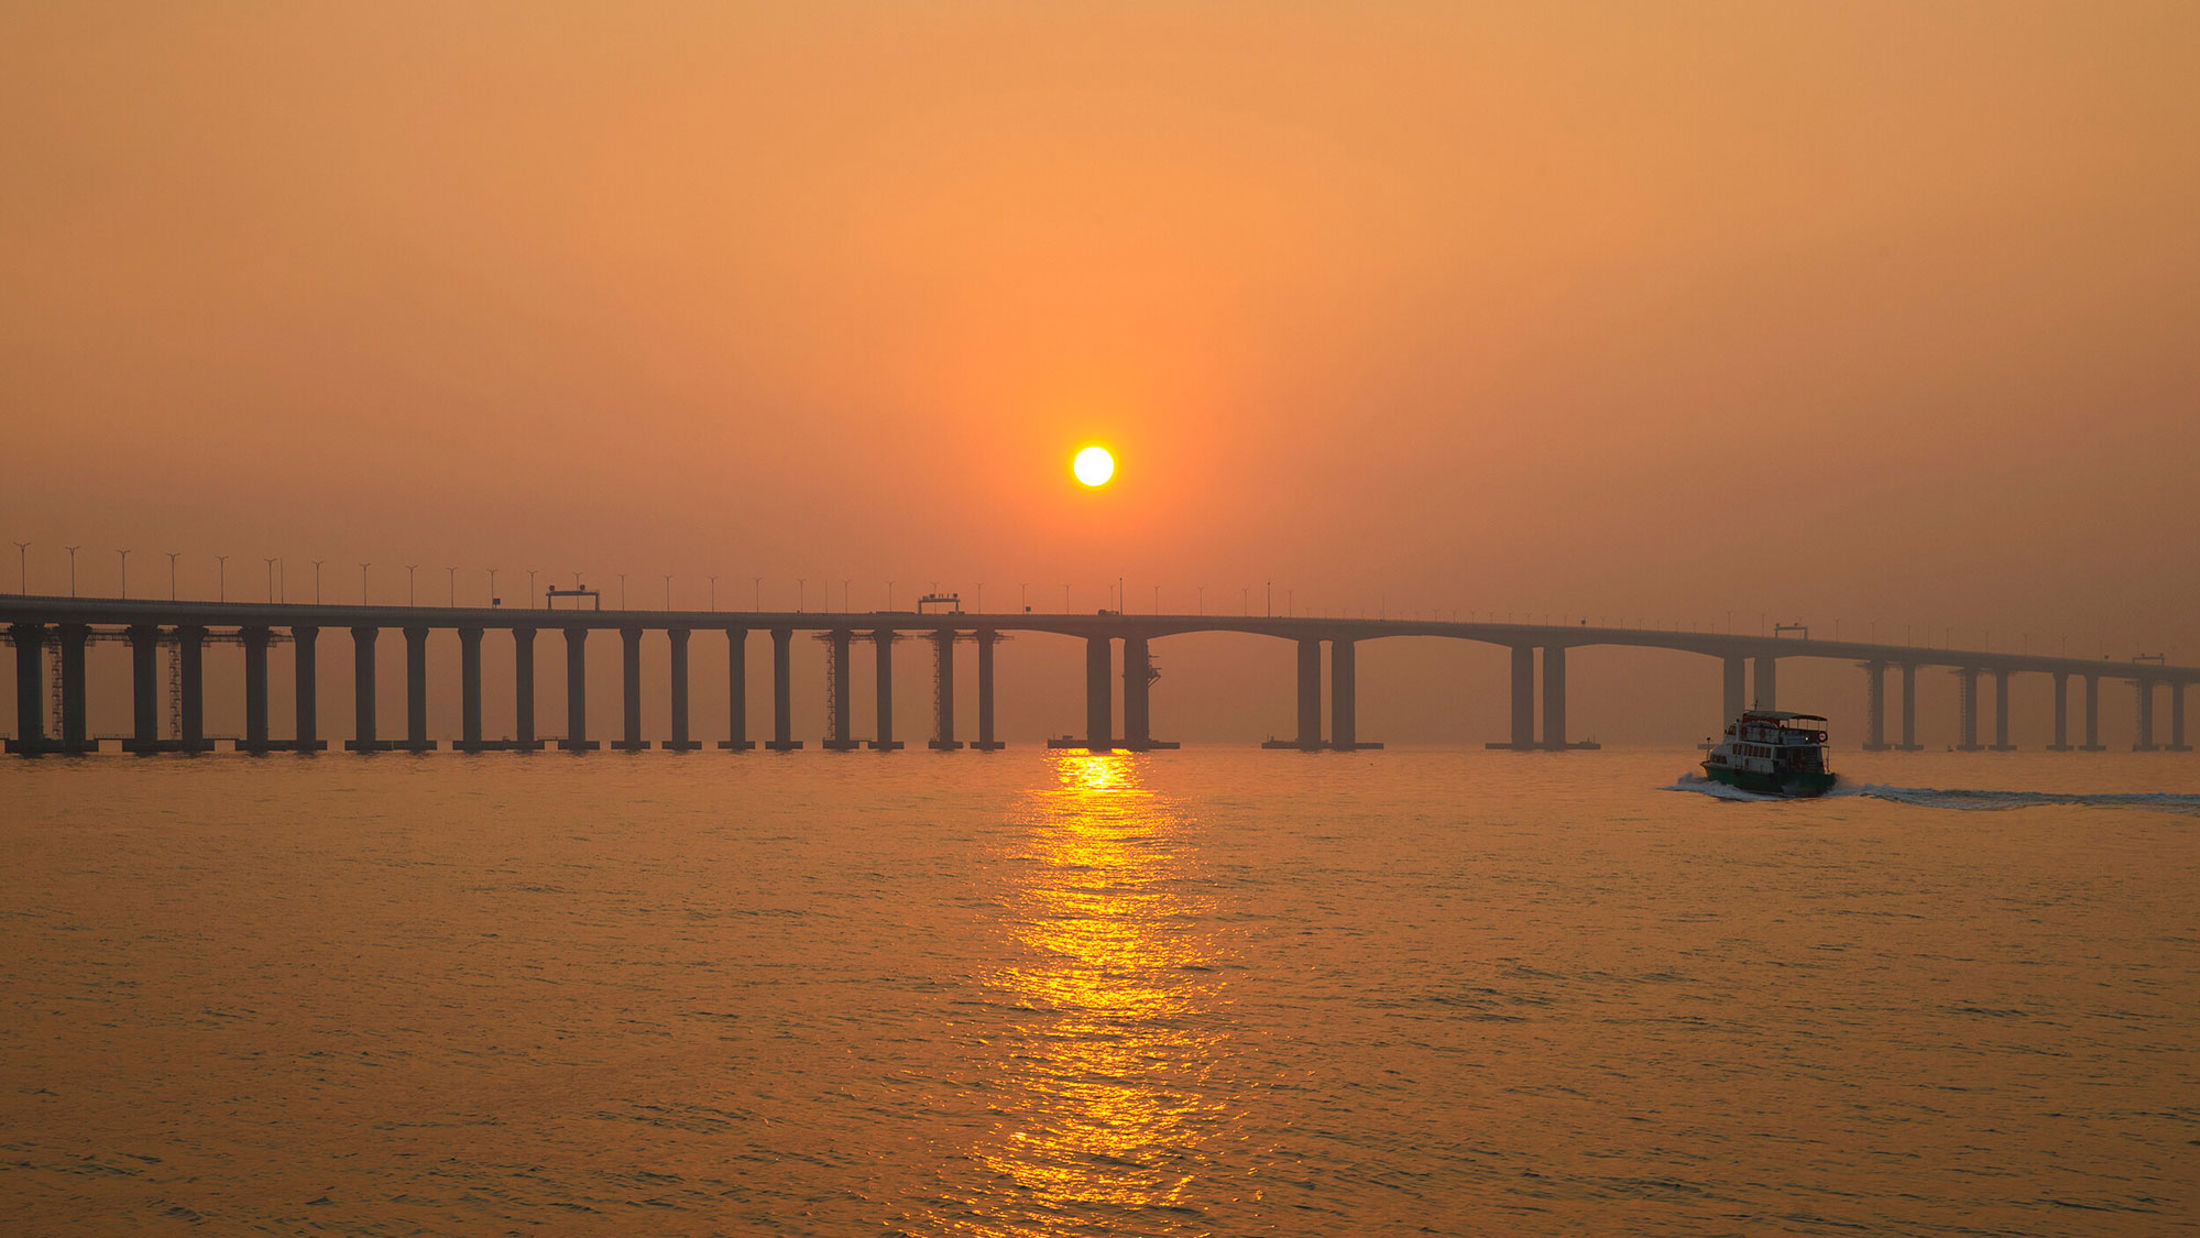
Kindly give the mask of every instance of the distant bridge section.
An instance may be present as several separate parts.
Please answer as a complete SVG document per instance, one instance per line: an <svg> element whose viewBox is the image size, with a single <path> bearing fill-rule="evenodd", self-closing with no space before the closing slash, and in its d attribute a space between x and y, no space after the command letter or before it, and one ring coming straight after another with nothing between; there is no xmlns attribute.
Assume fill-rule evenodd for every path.
<svg viewBox="0 0 2200 1238"><path fill-rule="evenodd" d="M1086 732L1054 743L1095 750L1167 748L1152 731L1153 641L1194 633L1242 633L1296 644L1296 734L1269 746L1314 751L1380 747L1360 737L1356 720L1356 649L1364 641L1409 637L1465 640L1507 647L1511 656L1511 736L1491 748L1567 750L1566 673L1567 650L1602 645L1677 650L1720 661L1726 719L1750 706L1777 707L1777 664L1787 658L1851 661L1868 676L1866 750L1916 750L1916 673L1921 667L1953 669L1959 684L1959 749L1979 750L1979 680L1994 681L1993 749L2009 749L2011 678L2026 674L2050 675L2054 683L2053 750L2099 751L2100 684L2105 680L2133 686L2139 750L2187 750L2184 700L2200 668L1824 640L1625 628L1405 620L1201 615L968 613L949 607L913 612L756 612L313 605L0 596L0 630L15 652L17 726L6 750L28 756L87 753L99 746L86 727L86 646L93 640L125 640L132 650L133 726L121 748L139 754L212 751L204 726L204 648L209 641L239 642L245 651L246 732L234 746L252 753L323 751L317 692L316 644L323 630L348 632L354 654L355 700L349 751L426 751L440 746L427 732L427 639L433 630L455 631L461 649L461 733L450 745L460 751L561 749L590 752L585 676L588 636L616 634L623 658L621 750L642 750L640 647L645 632L665 632L670 648L671 750L700 749L689 729L688 645L697 632L728 640L729 733L717 748L751 750L744 652L751 632L766 633L772 643L771 751L793 751L791 645L795 633L815 634L828 647L828 748L895 751L891 663L896 642L912 638L931 644L936 671L931 748L956 750L954 694L956 647L976 646L978 750L1000 749L993 727L995 645L1006 633L1048 633L1086 642ZM515 663L516 736L490 742L481 733L481 661L486 633L508 642ZM566 724L555 740L536 734L534 640L556 632L566 650ZM383 737L376 714L377 653L384 630L402 634L408 705L402 738ZM877 685L874 738L858 744L847 691L852 646L866 640L875 646ZM292 647L295 712L290 735L275 737L268 714L269 650L286 640ZM2070 744L2069 691L2073 678L2083 686L2083 744ZM160 658L168 653L173 735L160 733ZM1886 690L1889 670L1900 674L1899 736L1887 731ZM1124 708L1120 728L1112 714L1118 641ZM2156 701L2168 696L2168 744L2157 744ZM1324 644L1329 681L1327 728L1323 717Z"/></svg>

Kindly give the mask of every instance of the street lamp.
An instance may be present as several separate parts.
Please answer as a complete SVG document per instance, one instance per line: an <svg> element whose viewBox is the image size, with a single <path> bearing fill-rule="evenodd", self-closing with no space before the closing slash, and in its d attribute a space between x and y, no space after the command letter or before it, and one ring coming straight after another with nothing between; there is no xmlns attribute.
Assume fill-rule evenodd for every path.
<svg viewBox="0 0 2200 1238"><path fill-rule="evenodd" d="M619 598L619 610L625 610L627 605L626 600L626 587L627 573L622 572L617 574L620 583Z"/></svg>
<svg viewBox="0 0 2200 1238"><path fill-rule="evenodd" d="M218 601L226 601L226 561L227 555L217 555L218 573Z"/></svg>
<svg viewBox="0 0 2200 1238"><path fill-rule="evenodd" d="M408 607L415 606L415 593L414 586L415 574L418 564L406 564L406 569L408 573Z"/></svg>
<svg viewBox="0 0 2200 1238"><path fill-rule="evenodd" d="M73 599L76 595L76 553L80 546L70 545L65 547L70 557L70 595Z"/></svg>
<svg viewBox="0 0 2200 1238"><path fill-rule="evenodd" d="M372 564L363 561L360 565L362 572L362 605L366 605L368 601L368 570Z"/></svg>
<svg viewBox="0 0 2200 1238"><path fill-rule="evenodd" d="M672 588L671 584L673 577L671 574L664 574L665 588L665 596L666 598L665 607L668 612L672 609Z"/></svg>
<svg viewBox="0 0 2200 1238"><path fill-rule="evenodd" d="M495 580L498 569L492 567L486 569L489 586L489 593L492 606L498 605L498 600L496 592Z"/></svg>
<svg viewBox="0 0 2200 1238"><path fill-rule="evenodd" d="M714 613L716 609L715 602L715 584L717 577L713 575L707 578L709 582L708 593L708 603L709 609Z"/></svg>
<svg viewBox="0 0 2200 1238"><path fill-rule="evenodd" d="M274 599L274 573L275 557L267 556L262 558L267 570L267 600L272 603Z"/></svg>
<svg viewBox="0 0 2200 1238"><path fill-rule="evenodd" d="M320 584L321 568L324 561L320 560L313 560L314 571L314 597L315 605L319 605L321 601L320 590Z"/></svg>
<svg viewBox="0 0 2200 1238"><path fill-rule="evenodd" d="M125 548L117 551L120 562L120 596L127 600L127 557L131 550Z"/></svg>
<svg viewBox="0 0 2200 1238"><path fill-rule="evenodd" d="M26 541L18 541L14 543L19 551L19 596L27 596L27 548L30 543Z"/></svg>
<svg viewBox="0 0 2200 1238"><path fill-rule="evenodd" d="M798 578L798 603L796 613L801 613L806 605L806 578Z"/></svg>
<svg viewBox="0 0 2200 1238"><path fill-rule="evenodd" d="M450 600L449 605L454 608L456 604L455 597L455 566L447 566Z"/></svg>
<svg viewBox="0 0 2200 1238"><path fill-rule="evenodd" d="M752 580L754 591L754 599L752 605L752 611L761 612L761 576L754 576Z"/></svg>

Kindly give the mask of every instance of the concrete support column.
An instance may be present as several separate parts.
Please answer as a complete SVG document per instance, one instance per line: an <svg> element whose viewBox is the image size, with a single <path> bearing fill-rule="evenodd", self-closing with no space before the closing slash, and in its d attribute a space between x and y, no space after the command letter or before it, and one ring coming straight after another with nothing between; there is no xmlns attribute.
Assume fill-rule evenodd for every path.
<svg viewBox="0 0 2200 1238"><path fill-rule="evenodd" d="M536 751L540 746L536 734L535 667L534 645L536 632L532 627L515 627L512 631L515 661L515 744L522 751Z"/></svg>
<svg viewBox="0 0 2200 1238"><path fill-rule="evenodd" d="M1959 740L1958 749L1962 751L1975 751L1979 749L1978 736L1978 687L1979 669L1971 667L1963 667L1958 670L1959 692Z"/></svg>
<svg viewBox="0 0 2200 1238"><path fill-rule="evenodd" d="M741 751L752 749L755 744L748 738L746 724L746 646L747 628L728 627L728 674L729 736L718 744L723 750Z"/></svg>
<svg viewBox="0 0 2200 1238"><path fill-rule="evenodd" d="M203 653L206 631L202 626L185 626L177 628L181 708L180 740L183 751L191 753L211 751L211 744L204 735L204 682Z"/></svg>
<svg viewBox="0 0 2200 1238"><path fill-rule="evenodd" d="M1297 641L1297 748L1309 751L1322 747L1321 692L1321 675L1322 665L1321 642L1313 637Z"/></svg>
<svg viewBox="0 0 2200 1238"><path fill-rule="evenodd" d="M1336 750L1353 751L1359 747L1356 725L1356 647L1352 640L1339 637L1331 641L1331 744Z"/></svg>
<svg viewBox="0 0 2200 1238"><path fill-rule="evenodd" d="M377 628L370 626L354 626L351 631L354 648L355 700L354 738L346 743L347 750L362 752L377 751L376 718L376 680L375 649L379 633Z"/></svg>
<svg viewBox="0 0 2200 1238"><path fill-rule="evenodd" d="M2135 682L2137 712L2136 725L2136 740L2133 751L2153 751L2158 748L2154 740L2154 682L2150 679L2142 677Z"/></svg>
<svg viewBox="0 0 2200 1238"><path fill-rule="evenodd" d="M407 750L416 753L430 752L435 746L427 735L427 642L429 631L426 627L413 626L403 629L407 645Z"/></svg>
<svg viewBox="0 0 2200 1238"><path fill-rule="evenodd" d="M291 630L294 650L294 731L293 750L302 753L318 752L326 746L318 737L317 671L316 646L318 631L316 627L294 625Z"/></svg>
<svg viewBox="0 0 2200 1238"><path fill-rule="evenodd" d="M1567 749L1566 690L1566 648L1551 644L1543 649L1543 715L1544 731L1543 748L1562 752Z"/></svg>
<svg viewBox="0 0 2200 1238"><path fill-rule="evenodd" d="M980 629L976 635L978 659L978 740L971 746L977 751L996 751L1005 746L996 738L994 716L994 657L998 634L991 629Z"/></svg>
<svg viewBox="0 0 2200 1238"><path fill-rule="evenodd" d="M457 629L461 655L461 689L462 705L461 734L457 747L460 752L477 753L482 749L481 646L483 630L476 625Z"/></svg>
<svg viewBox="0 0 2200 1238"><path fill-rule="evenodd" d="M868 746L877 751L891 751L903 747L894 737L894 721L892 652L895 635L892 630L882 628L873 632L875 652L875 702L876 736ZM989 649L981 647L981 670L989 668ZM986 719L981 718L981 731L985 730Z"/></svg>
<svg viewBox="0 0 2200 1238"><path fill-rule="evenodd" d="M1883 751L1887 747L1885 729L1885 662L1874 661L1863 664L1867 674L1867 729L1864 747L1866 751Z"/></svg>
<svg viewBox="0 0 2200 1238"><path fill-rule="evenodd" d="M1152 677L1149 645L1146 637L1132 636L1125 638L1123 644L1123 734L1124 746L1133 750L1145 750L1151 746L1150 704L1149 690Z"/></svg>
<svg viewBox="0 0 2200 1238"><path fill-rule="evenodd" d="M1999 670L1995 672L1996 694L1995 741L1992 747L1996 751L2011 751L2015 748L2010 739L2010 696L2011 674L2008 670Z"/></svg>
<svg viewBox="0 0 2200 1238"><path fill-rule="evenodd" d="M689 696L690 684L689 657L690 629L672 627L667 633L669 644L669 712L670 738L663 746L670 751L691 751L701 746L690 738L689 713Z"/></svg>
<svg viewBox="0 0 2200 1238"><path fill-rule="evenodd" d="M774 739L765 745L770 750L784 752L798 749L803 745L792 738L791 705L791 650L792 630L787 628L775 628L771 630L773 644L774 717Z"/></svg>
<svg viewBox="0 0 2200 1238"><path fill-rule="evenodd" d="M1777 657L1767 654L1759 654L1754 659L1754 687L1755 707L1764 710L1777 710Z"/></svg>
<svg viewBox="0 0 2200 1238"><path fill-rule="evenodd" d="M2099 738L2099 680L2097 675L2089 674L2085 676L2084 741L2081 751L2104 751Z"/></svg>
<svg viewBox="0 0 2200 1238"><path fill-rule="evenodd" d="M641 734L641 653L642 629L629 625L620 630L622 645L622 739L612 746L618 751L636 752L648 747Z"/></svg>
<svg viewBox="0 0 2200 1238"><path fill-rule="evenodd" d="M955 633L951 628L934 632L936 678L934 736L927 746L942 751L958 749L963 746L955 737L955 670L954 659Z"/></svg>
<svg viewBox="0 0 2200 1238"><path fill-rule="evenodd" d="M1112 647L1110 638L1105 636L1087 637L1086 689L1087 693L1086 746L1090 751L1113 748L1113 715L1111 694Z"/></svg>
<svg viewBox="0 0 2200 1238"><path fill-rule="evenodd" d="M16 698L17 716L16 739L12 750L24 756L42 755L46 750L43 675L43 646L47 631L42 625L17 623L10 628L16 655Z"/></svg>
<svg viewBox="0 0 2200 1238"><path fill-rule="evenodd" d="M562 749L572 752L592 751L600 745L587 740L586 701L586 660L585 645L587 629L574 624L563 629L566 653L567 689L567 719L566 734L559 744Z"/></svg>
<svg viewBox="0 0 2200 1238"><path fill-rule="evenodd" d="M1722 658L1723 667L1722 698L1723 717L1719 733L1723 734L1726 725L1736 720L1748 707L1747 671L1746 658L1739 656L1727 656Z"/></svg>
<svg viewBox="0 0 2200 1238"><path fill-rule="evenodd" d="M86 712L86 647L90 631L84 624L60 624L58 631L61 654L62 720L61 749L68 754L92 752L94 745L89 741Z"/></svg>
<svg viewBox="0 0 2200 1238"><path fill-rule="evenodd" d="M133 696L133 735L127 750L140 755L152 755L159 750L157 657L159 629L152 625L133 625L128 632L131 649Z"/></svg>
<svg viewBox="0 0 2200 1238"><path fill-rule="evenodd" d="M859 746L852 736L850 691L852 672L852 654L853 632L846 629L835 629L828 633L831 690L829 704L828 733L822 746L828 750L839 751L852 750Z"/></svg>
<svg viewBox="0 0 2200 1238"><path fill-rule="evenodd" d="M1511 746L1518 751L1535 748L1535 649L1530 646L1522 645L1511 648Z"/></svg>
<svg viewBox="0 0 2200 1238"><path fill-rule="evenodd" d="M268 648L271 636L269 629L263 626L251 626L240 630L245 656L245 730L244 751L263 755L269 748L268 691Z"/></svg>
<svg viewBox="0 0 2200 1238"><path fill-rule="evenodd" d="M1921 747L1916 738L1916 696L1915 683L1917 666L1913 663L1903 663L1901 669L1902 691L1901 718L1902 728L1901 751L1916 751Z"/></svg>
<svg viewBox="0 0 2200 1238"><path fill-rule="evenodd" d="M2050 751L2068 751L2070 747L2068 743L2068 676L2066 672L2054 672L2053 677L2053 740L2049 747Z"/></svg>
<svg viewBox="0 0 2200 1238"><path fill-rule="evenodd" d="M2171 751L2189 751L2190 747L2187 742L2185 724L2186 683L2180 680L2171 682L2169 686L2170 697L2171 735L2169 747Z"/></svg>

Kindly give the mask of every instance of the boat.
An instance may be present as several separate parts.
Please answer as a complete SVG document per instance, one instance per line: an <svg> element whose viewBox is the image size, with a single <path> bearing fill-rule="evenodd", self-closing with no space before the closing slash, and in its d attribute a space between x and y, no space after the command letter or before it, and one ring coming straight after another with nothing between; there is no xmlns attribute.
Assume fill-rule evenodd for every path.
<svg viewBox="0 0 2200 1238"><path fill-rule="evenodd" d="M1752 708L1728 725L1724 737L1701 764L1708 779L1754 793L1791 797L1809 797L1823 794L1836 782L1826 760L1826 733L1823 716Z"/></svg>

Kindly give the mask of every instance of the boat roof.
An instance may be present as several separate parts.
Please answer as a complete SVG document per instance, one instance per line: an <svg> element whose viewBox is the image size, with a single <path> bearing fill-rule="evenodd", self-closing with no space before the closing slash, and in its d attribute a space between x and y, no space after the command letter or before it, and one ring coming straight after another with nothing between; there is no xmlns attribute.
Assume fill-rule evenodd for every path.
<svg viewBox="0 0 2200 1238"><path fill-rule="evenodd" d="M1828 720L1823 716L1804 713L1759 709L1746 710L1742 716L1745 718L1778 721L1805 720L1822 722Z"/></svg>

